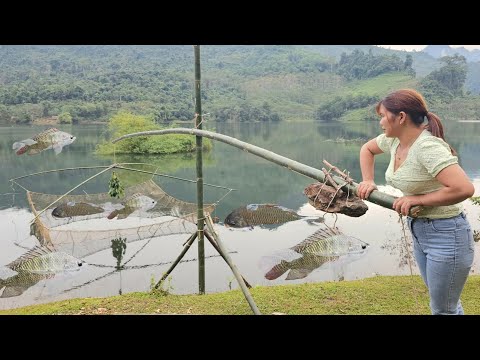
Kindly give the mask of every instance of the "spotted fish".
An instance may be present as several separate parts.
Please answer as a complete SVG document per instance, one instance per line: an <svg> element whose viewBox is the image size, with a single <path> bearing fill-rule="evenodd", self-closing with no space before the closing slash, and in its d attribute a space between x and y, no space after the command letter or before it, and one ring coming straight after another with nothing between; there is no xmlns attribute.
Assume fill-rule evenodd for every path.
<svg viewBox="0 0 480 360"><path fill-rule="evenodd" d="M224 219L224 225L237 228L250 227L258 225L279 224L304 218L293 210L274 204L250 204L239 208L238 208L233 211Z"/></svg>
<svg viewBox="0 0 480 360"><path fill-rule="evenodd" d="M25 292L29 288L36 284L42 280L51 278L55 276L55 274L42 274L34 273L27 271L19 271L16 275L9 277L5 279L0 279L0 298L7 298L19 296Z"/></svg>
<svg viewBox="0 0 480 360"><path fill-rule="evenodd" d="M365 253L368 244L359 239L342 233L336 228L325 227L318 230L300 243L288 249L280 250L271 255L260 258L260 267L264 270L266 279L273 280L278 278L286 272L290 270L285 280L291 280L304 278L325 263L337 261L341 257L349 256L352 261L357 256Z"/></svg>
<svg viewBox="0 0 480 360"><path fill-rule="evenodd" d="M6 265L10 269L18 272L23 271L40 274L59 273L78 270L83 266L83 261L76 258L64 252L56 252L47 247L36 246L12 262Z"/></svg>
<svg viewBox="0 0 480 360"><path fill-rule="evenodd" d="M103 208L92 204L80 202L79 203L71 202L67 202L69 203L64 203L60 205L53 209L52 214L54 217L61 218L91 215L104 212Z"/></svg>
<svg viewBox="0 0 480 360"><path fill-rule="evenodd" d="M45 130L31 138L16 142L12 145L12 149L15 150L17 155L21 155L25 153L32 155L37 154L45 150L53 149L56 155L62 151L63 147L73 143L76 139L76 137L68 133L59 130L55 128L51 128L46 130Z"/></svg>
<svg viewBox="0 0 480 360"><path fill-rule="evenodd" d="M153 208L158 203L154 199L139 193L135 193L129 197L122 203L123 207L122 209L117 209L110 213L107 218L110 219L117 217L117 219L123 219L127 217L131 214L136 211L145 212Z"/></svg>

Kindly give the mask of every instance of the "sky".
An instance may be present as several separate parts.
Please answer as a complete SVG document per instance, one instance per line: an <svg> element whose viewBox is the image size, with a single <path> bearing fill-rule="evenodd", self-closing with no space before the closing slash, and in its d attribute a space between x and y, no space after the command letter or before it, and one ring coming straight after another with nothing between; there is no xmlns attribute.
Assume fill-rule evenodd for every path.
<svg viewBox="0 0 480 360"><path fill-rule="evenodd" d="M376 45L385 48L389 48L393 50L399 50L414 51L412 50L420 51L424 49L427 45ZM463 47L470 50L476 49L480 49L480 45L449 45L449 46L454 48Z"/></svg>

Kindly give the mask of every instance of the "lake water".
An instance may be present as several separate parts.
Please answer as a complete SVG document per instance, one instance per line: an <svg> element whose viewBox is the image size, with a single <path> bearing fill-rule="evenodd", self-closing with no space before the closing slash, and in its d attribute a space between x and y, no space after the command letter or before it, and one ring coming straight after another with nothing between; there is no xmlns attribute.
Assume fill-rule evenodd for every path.
<svg viewBox="0 0 480 360"><path fill-rule="evenodd" d="M66 126L60 128L77 136L77 140L56 156L51 149L34 156L17 156L11 148L14 141L22 140L42 131L44 127L8 127L0 128L0 257L0 308L4 309L77 297L102 297L137 291L147 291L164 273L180 253L189 234L170 235L127 243L125 253L119 257L112 247L81 258L87 264L76 272L31 278L17 285L7 295L2 288L15 273L5 267L39 242L30 233L29 224L33 217L23 188L9 184L9 179L46 170L107 165L117 162L141 162L152 164L156 172L195 181L195 155L97 157L93 154L96 144L103 139L104 126L87 126ZM411 272L405 250L410 238L405 242L399 216L393 211L367 202L369 209L365 215L357 218L327 214L324 221L330 226L336 225L344 233L369 243L366 253L342 257L311 268L311 272L303 279L287 280L288 272L274 280L267 280L262 265L266 259L299 243L324 225L300 220L286 223L275 228L233 229L216 224L216 230L241 274L252 285L272 285L311 282L351 280L380 275L407 275ZM294 210L303 215L324 215L309 205L303 189L315 181L253 155L217 141L212 151L204 154L204 182L235 189L222 199L227 190L205 186L205 203L220 201L213 215L223 220L231 211L246 204L275 203ZM362 142L379 134L378 122L359 122L350 124L291 123L269 124L206 124L206 128L253 144L316 168L321 168L323 159L349 172L353 179L360 181L358 155ZM476 196L480 195L480 123L446 122L447 141L460 153L461 165L475 184ZM48 194L63 194L100 170L85 169L50 173L18 180L27 190ZM166 284L168 291L177 294L198 293L197 241L194 243L181 262L176 266ZM206 292L210 293L239 288L231 270L207 241L205 246ZM156 182L170 195L187 202L196 202L196 184L166 177L155 177ZM480 230L480 208L467 200L464 205L473 228ZM107 192L109 177L98 177L83 189L89 193ZM376 158L376 183L384 185L384 173L388 164L388 155ZM478 252L472 274L480 271ZM138 181L135 177L121 175L125 181ZM413 261L412 272L418 273Z"/></svg>

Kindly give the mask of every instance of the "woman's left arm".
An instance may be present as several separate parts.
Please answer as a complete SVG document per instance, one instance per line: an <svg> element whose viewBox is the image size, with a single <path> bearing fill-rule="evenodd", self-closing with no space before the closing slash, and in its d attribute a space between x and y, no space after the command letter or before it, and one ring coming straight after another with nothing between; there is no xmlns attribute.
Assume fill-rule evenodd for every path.
<svg viewBox="0 0 480 360"><path fill-rule="evenodd" d="M395 200L393 204L393 209L399 213L404 215L408 215L411 207L416 205L423 206L443 206L456 204L465 200L473 195L476 190L462 168L457 164L453 164L446 167L437 174L436 178L443 186L443 188L427 194L421 195L403 196Z"/></svg>

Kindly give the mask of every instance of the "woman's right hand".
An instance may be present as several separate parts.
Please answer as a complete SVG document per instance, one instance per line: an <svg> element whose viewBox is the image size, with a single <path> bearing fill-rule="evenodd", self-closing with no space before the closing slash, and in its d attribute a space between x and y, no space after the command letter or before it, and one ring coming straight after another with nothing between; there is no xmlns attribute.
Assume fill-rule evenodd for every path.
<svg viewBox="0 0 480 360"><path fill-rule="evenodd" d="M368 198L372 191L377 189L377 186L372 179L368 181L364 181L360 182L357 188L357 195L360 199L364 199Z"/></svg>

